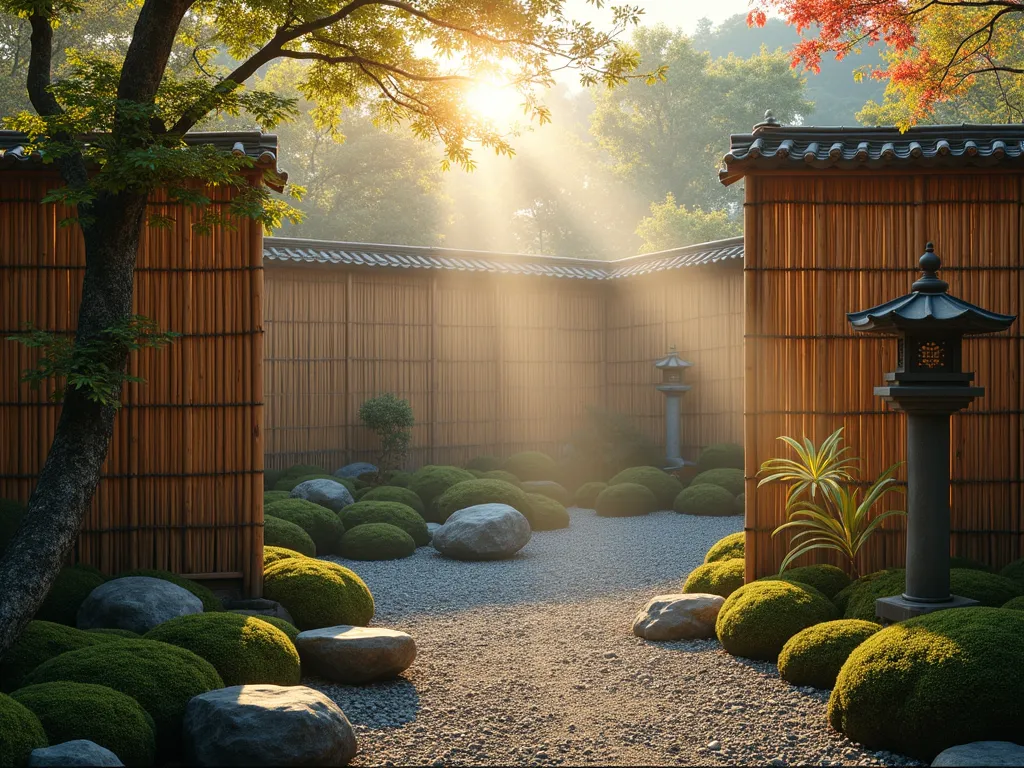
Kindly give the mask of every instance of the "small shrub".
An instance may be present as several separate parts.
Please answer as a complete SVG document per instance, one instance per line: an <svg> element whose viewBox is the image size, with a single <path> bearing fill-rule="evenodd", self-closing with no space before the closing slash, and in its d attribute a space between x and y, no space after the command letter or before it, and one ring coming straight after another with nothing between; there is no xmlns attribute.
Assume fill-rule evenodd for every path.
<svg viewBox="0 0 1024 768"><path fill-rule="evenodd" d="M778 580L808 585L814 587L830 599L834 598L837 594L851 583L849 576L841 569L835 566L826 564L818 564L814 565L787 569L783 573L762 578L761 581Z"/></svg>
<svg viewBox="0 0 1024 768"><path fill-rule="evenodd" d="M0 693L0 768L18 768L27 764L31 753L34 749L50 746L42 725L34 713L8 695Z"/></svg>
<svg viewBox="0 0 1024 768"><path fill-rule="evenodd" d="M50 591L34 618L40 620L75 626L77 622L77 614L81 605L93 590L105 582L105 578L94 569L77 566L65 566L60 570Z"/></svg>
<svg viewBox="0 0 1024 768"><path fill-rule="evenodd" d="M187 590L202 601L204 611L210 612L223 611L223 605L220 599L209 589L193 581L167 571L151 569L137 569L119 574L113 578L136 577L150 577L170 582Z"/></svg>
<svg viewBox="0 0 1024 768"><path fill-rule="evenodd" d="M803 629L838 617L836 608L822 593L810 586L780 581L756 581L739 588L728 597L722 606L716 622L716 633L725 650L732 655L774 662L787 641Z"/></svg>
<svg viewBox="0 0 1024 768"><path fill-rule="evenodd" d="M1010 563L1002 569L999 574L1004 577L1009 578L1024 584L1024 557Z"/></svg>
<svg viewBox="0 0 1024 768"><path fill-rule="evenodd" d="M721 560L736 558L742 559L745 555L745 531L740 531L722 538L711 547L704 558L704 563L709 563Z"/></svg>
<svg viewBox="0 0 1024 768"><path fill-rule="evenodd" d="M530 493L527 497L530 505L530 514L526 515L533 531L548 531L568 528L570 524L570 515L564 506L556 500L548 496Z"/></svg>
<svg viewBox="0 0 1024 768"><path fill-rule="evenodd" d="M735 497L733 504L734 514L739 515L745 515L746 508L745 505L745 493L742 493Z"/></svg>
<svg viewBox="0 0 1024 768"><path fill-rule="evenodd" d="M511 473L501 469L494 469L496 470L485 471L480 474L478 479L483 479L498 480L506 482L517 487L521 487L521 483L518 477L517 477Z"/></svg>
<svg viewBox="0 0 1024 768"><path fill-rule="evenodd" d="M1024 611L1024 596L1020 596L1012 599L1003 604L1001 608L1008 610L1019 610Z"/></svg>
<svg viewBox="0 0 1024 768"><path fill-rule="evenodd" d="M286 635L293 644L297 638L299 633L299 629L289 622L281 618L270 616L259 615L250 617L270 624L278 629Z"/></svg>
<svg viewBox="0 0 1024 768"><path fill-rule="evenodd" d="M610 485L599 494L595 502L595 510L597 515L603 517L624 517L645 515L656 510L658 506L657 498L646 486L633 483L623 483L616 485Z"/></svg>
<svg viewBox="0 0 1024 768"><path fill-rule="evenodd" d="M595 509L597 498L602 491L608 487L608 484L603 482L588 482L579 487L574 496L574 500L577 507L588 509Z"/></svg>
<svg viewBox="0 0 1024 768"><path fill-rule="evenodd" d="M564 507L569 504L570 500L567 490L561 485L552 481L526 481L519 486L529 495L542 495L554 500Z"/></svg>
<svg viewBox="0 0 1024 768"><path fill-rule="evenodd" d="M718 595L726 599L744 584L744 576L745 564L743 559L739 558L717 560L703 564L694 569L684 582L683 593L704 593Z"/></svg>
<svg viewBox="0 0 1024 768"><path fill-rule="evenodd" d="M266 491L263 495L264 506L268 505L275 502L285 500L290 497L290 491L278 491Z"/></svg>
<svg viewBox="0 0 1024 768"><path fill-rule="evenodd" d="M465 470L456 467L429 465L416 471L410 479L408 487L419 496L423 504L427 521L442 522L435 519L433 508L435 499L451 487L460 482L476 479L472 474Z"/></svg>
<svg viewBox="0 0 1024 768"><path fill-rule="evenodd" d="M309 558L294 558L280 561L268 567L264 575L264 597L281 603L292 617L300 630L305 630L340 625L367 626L374 613L373 598L364 582L351 570L335 564Z"/></svg>
<svg viewBox="0 0 1024 768"><path fill-rule="evenodd" d="M404 558L412 555L416 549L416 543L406 530L395 525L379 522L371 522L356 526L346 532L341 541L340 554L348 559L367 561L392 560Z"/></svg>
<svg viewBox="0 0 1024 768"><path fill-rule="evenodd" d="M39 718L50 744L57 744L80 739L89 740L111 751L127 766L148 766L153 764L155 756L155 735L153 718L130 696L108 687L89 683L58 681L29 686L13 693L11 697L32 711Z"/></svg>
<svg viewBox="0 0 1024 768"><path fill-rule="evenodd" d="M400 466L406 459L415 421L412 407L408 400L403 399L392 393L384 393L363 402L359 410L359 417L363 424L378 437L379 445L376 463L378 470L374 483L378 482L381 474Z"/></svg>
<svg viewBox="0 0 1024 768"><path fill-rule="evenodd" d="M296 551L303 555L311 557L316 556L316 547L311 537L299 526L289 521L265 513L264 522L264 547L276 547Z"/></svg>
<svg viewBox="0 0 1024 768"><path fill-rule="evenodd" d="M466 464L465 468L470 471L475 470L483 472L487 472L500 469L503 463L500 458L493 456L480 456L472 459Z"/></svg>
<svg viewBox="0 0 1024 768"><path fill-rule="evenodd" d="M400 528L414 540L414 547L429 545L431 537L423 518L410 507L402 503L391 501L369 501L363 500L347 507L339 513L339 518L347 532L367 524L387 524ZM391 558L372 558L376 559L393 559Z"/></svg>
<svg viewBox="0 0 1024 768"><path fill-rule="evenodd" d="M809 686L821 689L832 689L841 668L855 648L881 628L873 622L853 619L841 619L816 624L797 633L786 642L778 656L778 670L781 678L796 686Z"/></svg>
<svg viewBox="0 0 1024 768"><path fill-rule="evenodd" d="M511 506L528 518L531 510L530 504L525 492L517 487L499 480L478 480L474 479L459 483L451 487L438 497L435 503L433 517L435 522L443 523L455 512L468 507L486 503L502 503Z"/></svg>
<svg viewBox="0 0 1024 768"><path fill-rule="evenodd" d="M394 470L382 474L383 484L392 487L403 487L407 488L412 477L412 473L402 470Z"/></svg>
<svg viewBox="0 0 1024 768"><path fill-rule="evenodd" d="M19 637L11 647L0 659L0 690L7 692L17 689L21 686L25 677L46 661L69 651L100 644L114 640L111 636L98 635L83 631L70 626L42 620L34 620L29 622Z"/></svg>
<svg viewBox="0 0 1024 768"><path fill-rule="evenodd" d="M653 466L642 466L629 468L621 471L609 480L609 485L613 486L624 483L633 483L645 486L654 494L660 509L671 509L675 499L683 489L682 483L675 477Z"/></svg>
<svg viewBox="0 0 1024 768"><path fill-rule="evenodd" d="M264 568L271 564L280 560L291 558L304 557L305 555L297 551L281 547L269 546L265 545L263 551L263 562Z"/></svg>
<svg viewBox="0 0 1024 768"><path fill-rule="evenodd" d="M557 480L558 468L555 460L545 453L536 451L527 451L514 454L503 463L502 469L514 475L521 481L546 480Z"/></svg>
<svg viewBox="0 0 1024 768"><path fill-rule="evenodd" d="M24 516L26 510L25 506L15 501L4 499L0 499L0 555L5 550L7 545L16 533Z"/></svg>
<svg viewBox="0 0 1024 768"><path fill-rule="evenodd" d="M690 487L706 483L724 488L734 497L744 492L744 474L742 470L730 468L718 468L699 473L690 483Z"/></svg>
<svg viewBox="0 0 1024 768"><path fill-rule="evenodd" d="M734 514L734 497L725 489L715 485L708 484L690 485L676 496L672 506L676 513L700 516L728 516Z"/></svg>
<svg viewBox="0 0 1024 768"><path fill-rule="evenodd" d="M189 650L211 663L227 686L262 683L286 686L298 684L300 679L299 656L294 646L285 633L257 617L233 613L204 613L181 616L168 620L148 632L144 639L163 642Z"/></svg>
<svg viewBox="0 0 1024 768"><path fill-rule="evenodd" d="M344 530L335 513L314 503L299 498L292 498L287 500L273 503L265 508L265 514L284 519L301 527L312 539L319 555L337 551L337 547Z"/></svg>
<svg viewBox="0 0 1024 768"><path fill-rule="evenodd" d="M698 458L697 467L699 473L715 469L728 468L744 470L744 451L743 446L732 443L721 443L709 446L702 450Z"/></svg>
<svg viewBox="0 0 1024 768"><path fill-rule="evenodd" d="M422 518L426 512L422 501L418 495L410 489L396 486L379 486L368 490L358 500L363 501L396 502L410 507Z"/></svg>

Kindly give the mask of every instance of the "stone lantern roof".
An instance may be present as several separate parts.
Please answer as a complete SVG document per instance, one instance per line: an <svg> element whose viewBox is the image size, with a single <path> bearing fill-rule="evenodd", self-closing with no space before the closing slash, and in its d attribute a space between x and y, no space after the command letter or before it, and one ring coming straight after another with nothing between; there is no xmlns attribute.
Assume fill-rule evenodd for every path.
<svg viewBox="0 0 1024 768"><path fill-rule="evenodd" d="M671 369L685 369L693 366L693 363L684 360L677 355L676 346L671 345L669 355L655 362L655 367L662 370Z"/></svg>

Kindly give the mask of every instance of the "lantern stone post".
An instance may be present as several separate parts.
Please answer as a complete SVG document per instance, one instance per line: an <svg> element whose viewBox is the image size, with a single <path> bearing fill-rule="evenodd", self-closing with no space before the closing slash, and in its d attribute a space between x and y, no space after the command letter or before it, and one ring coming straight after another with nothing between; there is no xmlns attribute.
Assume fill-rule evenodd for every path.
<svg viewBox="0 0 1024 768"><path fill-rule="evenodd" d="M846 315L854 330L896 336L898 346L896 371L885 374L888 385L874 388L874 393L884 399L890 409L907 413L907 463L908 481L907 518L906 591L900 596L876 600L876 616L886 621L898 621L938 610L973 605L978 601L950 594L950 416L984 394L984 387L970 386L975 374L962 371L962 340L964 336L1005 331L1017 317L990 312L946 293L949 285L937 276L941 263L930 242L919 262L923 274L912 286L912 293L873 308Z"/></svg>
<svg viewBox="0 0 1024 768"><path fill-rule="evenodd" d="M666 449L665 470L674 470L690 464L681 457L681 437L680 433L681 411L680 396L693 387L684 383L685 371L694 364L680 358L673 344L667 356L655 362L655 367L661 371L663 381L656 388L666 396Z"/></svg>

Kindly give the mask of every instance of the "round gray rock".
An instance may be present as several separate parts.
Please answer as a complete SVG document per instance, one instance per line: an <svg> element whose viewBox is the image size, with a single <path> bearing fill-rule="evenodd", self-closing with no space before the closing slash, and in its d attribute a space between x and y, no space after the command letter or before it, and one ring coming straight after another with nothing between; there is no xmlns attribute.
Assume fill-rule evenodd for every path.
<svg viewBox="0 0 1024 768"><path fill-rule="evenodd" d="M340 708L325 695L305 686L282 686L260 684L227 687L198 695L189 701L184 717L183 732L187 763L202 766L271 766L346 765L356 753L356 738L353 728Z"/></svg>
<svg viewBox="0 0 1024 768"><path fill-rule="evenodd" d="M100 768L115 767L124 765L113 752L89 740L73 740L49 747L35 749L31 752L28 763L29 768L43 768L48 767L57 768L67 766L95 766Z"/></svg>
<svg viewBox="0 0 1024 768"><path fill-rule="evenodd" d="M134 576L114 579L103 584L93 590L78 609L76 622L79 629L111 628L128 630L142 635L162 623L176 617L203 612L203 603L189 591L168 581L151 577Z"/></svg>
<svg viewBox="0 0 1024 768"><path fill-rule="evenodd" d="M633 629L635 635L651 641L670 641L711 638L716 636L715 629L716 619L725 599L717 595L700 593L660 595L652 598L634 620Z"/></svg>
<svg viewBox="0 0 1024 768"><path fill-rule="evenodd" d="M333 474L338 477L345 478L356 478L360 475L369 472L377 472L378 470L376 466L372 464L364 462L355 462L347 465L336 470Z"/></svg>
<svg viewBox="0 0 1024 768"><path fill-rule="evenodd" d="M416 657L416 646L412 637L406 633L383 628L369 628L343 625L300 632L294 642L302 662L304 672L344 684L359 684L394 678L410 666Z"/></svg>
<svg viewBox="0 0 1024 768"><path fill-rule="evenodd" d="M934 767L950 768L959 767L990 766L1024 766L1024 746L1010 742L1000 741L979 741L949 748L938 754L930 765Z"/></svg>
<svg viewBox="0 0 1024 768"><path fill-rule="evenodd" d="M427 522L427 526L428 532L432 538L437 531L441 528L441 524L434 522Z"/></svg>
<svg viewBox="0 0 1024 768"><path fill-rule="evenodd" d="M290 493L290 498L297 498L306 500L337 512L349 505L354 503L354 498L345 486L337 482L326 479L313 479L299 484Z"/></svg>
<svg viewBox="0 0 1024 768"><path fill-rule="evenodd" d="M460 560L497 560L511 557L528 543L532 534L529 522L519 511L508 505L497 503L488 503L468 507L457 511L434 533L431 544L438 552L447 557Z"/></svg>

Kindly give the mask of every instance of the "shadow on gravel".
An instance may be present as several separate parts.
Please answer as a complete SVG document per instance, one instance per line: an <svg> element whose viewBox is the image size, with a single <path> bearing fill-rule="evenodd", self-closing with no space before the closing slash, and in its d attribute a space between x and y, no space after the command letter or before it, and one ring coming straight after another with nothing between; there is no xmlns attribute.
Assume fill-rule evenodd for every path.
<svg viewBox="0 0 1024 768"><path fill-rule="evenodd" d="M397 728L416 720L420 707L419 695L413 683L400 677L393 680L357 686L343 685L318 678L303 679L302 683L320 691L333 700L342 710L352 725L363 725L374 729Z"/></svg>

